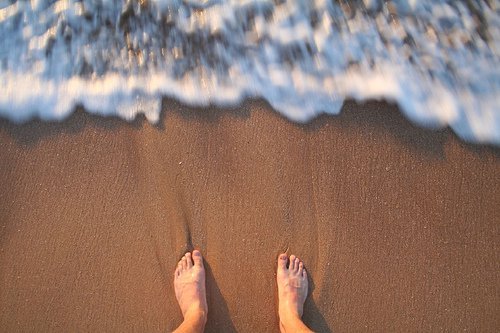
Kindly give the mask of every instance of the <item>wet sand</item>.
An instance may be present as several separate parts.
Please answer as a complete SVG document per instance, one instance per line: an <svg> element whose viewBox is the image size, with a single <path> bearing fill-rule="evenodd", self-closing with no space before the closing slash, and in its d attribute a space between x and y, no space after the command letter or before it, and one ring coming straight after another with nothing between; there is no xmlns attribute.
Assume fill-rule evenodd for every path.
<svg viewBox="0 0 500 333"><path fill-rule="evenodd" d="M301 256L309 272L311 288L303 320L318 332L377 332L496 331L500 326L500 218L500 149L463 143L448 130L433 131L412 126L392 105L376 102L364 104L346 103L340 117L323 116L304 126L288 122L262 101L250 101L235 109L193 109L165 99L162 122L154 127L141 118L131 124L115 118L103 118L78 112L62 123L31 122L21 126L0 120L0 332L162 332L173 330L182 320L173 291L173 272L180 255L194 247L200 249L206 257L209 316L206 332L278 332L275 260L281 250Z"/></svg>

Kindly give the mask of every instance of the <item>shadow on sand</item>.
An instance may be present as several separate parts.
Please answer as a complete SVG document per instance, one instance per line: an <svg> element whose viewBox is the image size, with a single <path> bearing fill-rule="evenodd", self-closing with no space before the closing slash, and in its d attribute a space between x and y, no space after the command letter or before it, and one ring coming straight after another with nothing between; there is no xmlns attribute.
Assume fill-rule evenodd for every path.
<svg viewBox="0 0 500 333"><path fill-rule="evenodd" d="M204 257L204 263L206 275L206 281L207 301L209 309L207 324L204 331L211 332L221 332L236 333L237 331L230 316L227 304L218 286L211 269L210 265Z"/></svg>

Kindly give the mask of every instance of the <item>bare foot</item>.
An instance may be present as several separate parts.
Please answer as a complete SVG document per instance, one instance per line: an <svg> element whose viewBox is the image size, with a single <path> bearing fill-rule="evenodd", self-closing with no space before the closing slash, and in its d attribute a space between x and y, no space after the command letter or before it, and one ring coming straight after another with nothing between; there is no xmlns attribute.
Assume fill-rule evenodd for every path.
<svg viewBox="0 0 500 333"><path fill-rule="evenodd" d="M303 324L301 319L303 312L303 306L307 296L308 284L307 274L303 264L300 259L293 255L290 256L290 262L287 269L287 262L288 258L286 254L281 254L278 259L277 279L279 302L279 306L280 328L284 331L288 331L288 328L293 328L289 331L297 331L308 330Z"/></svg>
<svg viewBox="0 0 500 333"><path fill-rule="evenodd" d="M198 250L194 250L193 253L187 252L178 263L174 276L174 286L176 297L185 320L194 318L198 319L202 319L203 326L206 320L208 309L206 300L205 279L205 270L203 264L203 259L201 254Z"/></svg>

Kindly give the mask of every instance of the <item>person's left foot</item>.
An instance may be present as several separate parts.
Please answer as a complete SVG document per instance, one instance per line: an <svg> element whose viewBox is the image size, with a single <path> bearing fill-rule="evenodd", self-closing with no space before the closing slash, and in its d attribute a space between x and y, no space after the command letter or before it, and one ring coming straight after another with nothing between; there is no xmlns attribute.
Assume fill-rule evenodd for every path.
<svg viewBox="0 0 500 333"><path fill-rule="evenodd" d="M303 312L303 307L308 291L308 283L307 274L302 261L294 255L291 255L289 259L289 264L287 268L288 256L284 253L278 257L277 279L279 303L279 315L281 320L286 319L291 316L301 319Z"/></svg>
<svg viewBox="0 0 500 333"><path fill-rule="evenodd" d="M198 250L194 250L193 253L187 252L178 263L174 276L174 286L176 297L182 312L184 318L191 316L202 316L206 322L206 318L208 310L206 299L205 282L205 272L203 264L203 259L201 254Z"/></svg>

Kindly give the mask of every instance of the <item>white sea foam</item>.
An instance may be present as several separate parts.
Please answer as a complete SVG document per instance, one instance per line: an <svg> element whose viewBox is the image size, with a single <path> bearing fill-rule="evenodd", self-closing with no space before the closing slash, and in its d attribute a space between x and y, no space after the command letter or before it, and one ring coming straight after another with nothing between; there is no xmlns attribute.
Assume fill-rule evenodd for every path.
<svg viewBox="0 0 500 333"><path fill-rule="evenodd" d="M262 0L156 0L142 1L46 0L20 1L0 0L0 115L16 121L25 121L37 117L48 120L64 119L80 104L89 112L118 116L128 120L143 112L150 122L158 121L162 96L173 97L191 105L234 105L247 97L262 97L285 116L295 121L307 121L322 113L338 114L345 98L360 100L385 99L396 102L411 120L427 126L449 126L463 139L500 145L500 6L498 1L406 0L393 1L359 0L348 3L322 0L284 1Z"/></svg>

